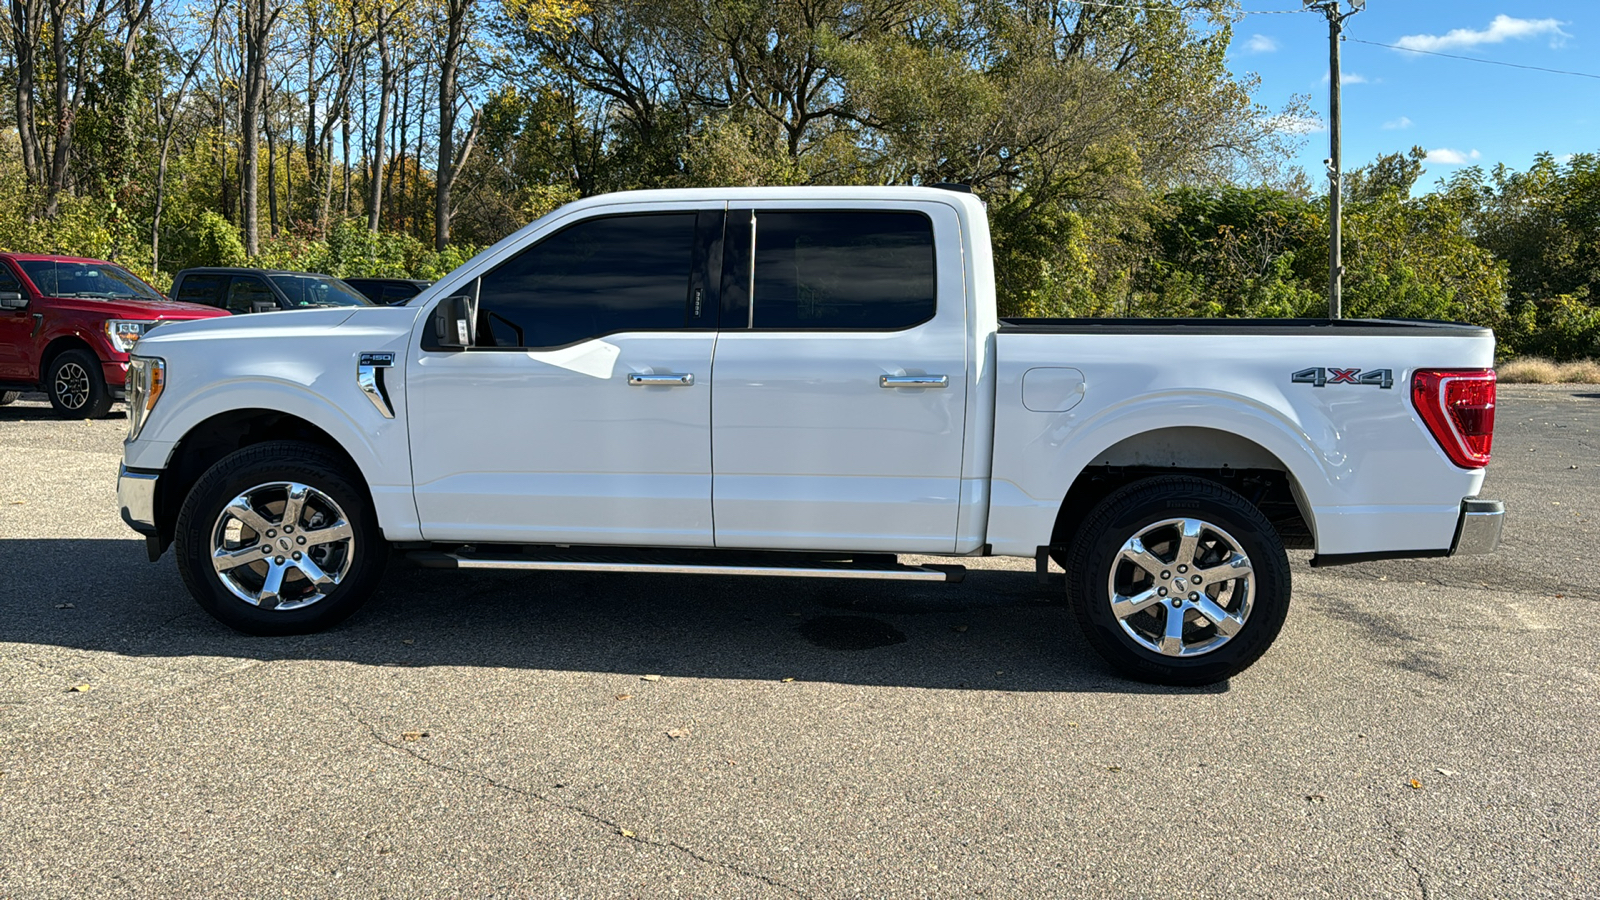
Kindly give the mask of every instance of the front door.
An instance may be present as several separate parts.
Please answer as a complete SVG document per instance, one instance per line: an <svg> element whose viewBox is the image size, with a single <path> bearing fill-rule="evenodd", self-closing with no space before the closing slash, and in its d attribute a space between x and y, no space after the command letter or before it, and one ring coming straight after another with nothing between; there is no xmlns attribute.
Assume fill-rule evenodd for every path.
<svg viewBox="0 0 1600 900"><path fill-rule="evenodd" d="M407 381L415 495L423 536L434 541L692 546L711 546L710 376L716 321L714 298L708 302L702 276L708 252L721 240L722 213L719 209L591 217L560 228L474 280L479 309L472 348L458 351L414 349Z"/></svg>
<svg viewBox="0 0 1600 900"><path fill-rule="evenodd" d="M830 210L824 205L774 204L729 210L725 262L723 328L717 346L713 382L714 512L718 547L953 553L957 528L967 393L967 336L961 254L935 255L935 231L941 246L959 247L959 223L953 210L936 203L917 211Z"/></svg>
<svg viewBox="0 0 1600 900"><path fill-rule="evenodd" d="M0 381L35 383L40 376L35 367L37 349L34 345L33 333L36 325L35 317L37 301L20 309L0 309ZM7 262L0 260L0 291L17 293L27 298L28 292Z"/></svg>

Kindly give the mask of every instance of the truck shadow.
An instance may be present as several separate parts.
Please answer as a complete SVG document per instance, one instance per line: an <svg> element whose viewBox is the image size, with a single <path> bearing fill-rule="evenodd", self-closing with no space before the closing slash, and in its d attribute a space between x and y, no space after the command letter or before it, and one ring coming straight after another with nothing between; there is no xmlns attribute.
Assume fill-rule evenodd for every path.
<svg viewBox="0 0 1600 900"><path fill-rule="evenodd" d="M45 394L36 392L24 392L17 401L0 407L0 423L14 421L18 422L39 421L62 421L61 417L55 413ZM125 421L127 417L125 405L119 401L114 403L110 412L104 418L94 421Z"/></svg>
<svg viewBox="0 0 1600 900"><path fill-rule="evenodd" d="M1065 607L1050 602L1061 588L1039 586L1029 571L974 570L961 585L730 577L438 571L418 568L395 558L377 597L348 621L322 634L285 638L256 638L235 633L200 610L183 587L170 556L150 565L140 540L0 539L0 640L150 658L222 656L261 660L330 659L371 665L495 667L773 681L786 678L866 685L952 689L1165 694L1227 692L1227 683L1200 689L1163 688L1126 681L1110 674L1083 640Z"/></svg>

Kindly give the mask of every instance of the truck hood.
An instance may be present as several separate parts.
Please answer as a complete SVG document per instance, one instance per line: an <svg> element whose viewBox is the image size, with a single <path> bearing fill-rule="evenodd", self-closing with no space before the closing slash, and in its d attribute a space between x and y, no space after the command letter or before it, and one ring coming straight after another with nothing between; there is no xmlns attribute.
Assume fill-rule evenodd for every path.
<svg viewBox="0 0 1600 900"><path fill-rule="evenodd" d="M405 307L328 307L249 314L171 323L150 332L139 343L139 354L146 355L161 347L203 341L269 340L314 338L350 328L368 330L376 336L381 333L396 337L410 332L417 314L417 309Z"/></svg>
<svg viewBox="0 0 1600 900"><path fill-rule="evenodd" d="M148 320L171 321L206 319L227 316L227 311L203 305L167 300L102 299L78 297L48 297L51 306L59 310L69 310L99 317L148 321Z"/></svg>

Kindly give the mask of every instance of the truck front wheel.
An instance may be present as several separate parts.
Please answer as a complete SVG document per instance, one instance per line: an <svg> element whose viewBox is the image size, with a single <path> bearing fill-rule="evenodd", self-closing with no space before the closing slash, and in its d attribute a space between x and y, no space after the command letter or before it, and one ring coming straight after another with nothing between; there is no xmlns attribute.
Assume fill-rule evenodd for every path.
<svg viewBox="0 0 1600 900"><path fill-rule="evenodd" d="M113 401L101 370L101 364L94 354L87 350L77 349L62 352L51 361L47 371L45 385L49 399L57 414L65 418L102 418L108 413Z"/></svg>
<svg viewBox="0 0 1600 900"><path fill-rule="evenodd" d="M346 618L371 596L381 579L388 555L372 506L359 481L335 455L320 447L291 440L252 445L223 458L202 476L189 493L178 516L175 538L176 557L184 582L203 609L236 630L255 635L301 634L322 630Z"/></svg>
<svg viewBox="0 0 1600 900"><path fill-rule="evenodd" d="M1069 556L1068 580L1074 614L1091 646L1120 674L1140 681L1177 686L1205 685L1226 679L1251 665L1270 647L1286 619L1292 582L1284 547L1270 521L1242 496L1215 482L1188 476L1162 476L1131 483L1105 498L1087 517Z"/></svg>

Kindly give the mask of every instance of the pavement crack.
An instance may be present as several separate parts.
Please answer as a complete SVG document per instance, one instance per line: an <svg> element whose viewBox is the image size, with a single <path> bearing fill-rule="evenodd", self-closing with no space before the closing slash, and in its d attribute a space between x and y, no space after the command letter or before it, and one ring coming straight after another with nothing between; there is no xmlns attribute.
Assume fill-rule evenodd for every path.
<svg viewBox="0 0 1600 900"><path fill-rule="evenodd" d="M702 864L719 868L742 877L753 879L797 897L805 897L799 890L773 878L737 865L712 858L676 841L651 839L640 836L618 823L590 810L532 790L503 782L484 774L443 763L425 756L413 748L384 736L377 728L363 718L343 699L332 698L352 720L366 730L375 741L433 769L478 781L498 790L568 812L611 829L617 837L637 844L680 853Z"/></svg>

